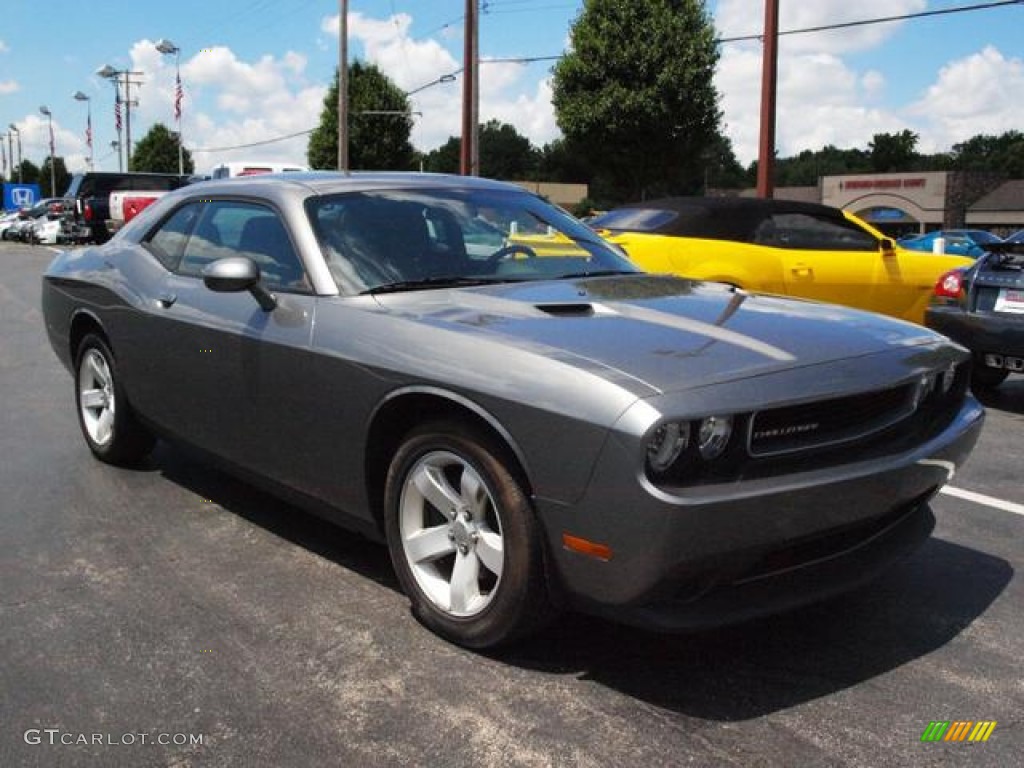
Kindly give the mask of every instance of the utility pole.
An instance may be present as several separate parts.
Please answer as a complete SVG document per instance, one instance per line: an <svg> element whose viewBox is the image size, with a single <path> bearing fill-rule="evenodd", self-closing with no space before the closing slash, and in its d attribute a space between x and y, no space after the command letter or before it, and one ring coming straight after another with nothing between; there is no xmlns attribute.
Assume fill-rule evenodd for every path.
<svg viewBox="0 0 1024 768"><path fill-rule="evenodd" d="M462 137L460 159L460 174L465 175L479 175L478 135L479 127L478 107L479 103L478 72L479 55L478 46L478 0L466 0L464 56L463 106L462 121Z"/></svg>
<svg viewBox="0 0 1024 768"><path fill-rule="evenodd" d="M338 170L345 173L349 172L349 120L348 99L347 28L348 0L339 0L339 31L338 108Z"/></svg>
<svg viewBox="0 0 1024 768"><path fill-rule="evenodd" d="M760 132L757 183L756 191L759 198L772 198L774 194L774 180L777 66L778 22L779 0L765 0L765 15L763 43L762 88L761 99Z"/></svg>

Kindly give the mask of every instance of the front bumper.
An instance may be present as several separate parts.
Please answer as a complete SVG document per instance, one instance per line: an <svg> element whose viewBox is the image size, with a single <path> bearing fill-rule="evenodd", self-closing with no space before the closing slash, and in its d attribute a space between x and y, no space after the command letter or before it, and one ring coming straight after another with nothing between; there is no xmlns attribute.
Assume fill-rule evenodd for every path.
<svg viewBox="0 0 1024 768"><path fill-rule="evenodd" d="M736 622L817 601L856 587L924 542L935 522L927 503L968 456L977 439L985 416L982 407L969 396L953 421L939 434L905 453L776 477L678 489L659 489L623 470L631 465L626 446L609 440L585 497L570 506L538 501L557 580L568 602L577 608L637 624L672 630L694 629ZM612 556L605 561L566 549L562 537L565 533L609 546Z"/></svg>

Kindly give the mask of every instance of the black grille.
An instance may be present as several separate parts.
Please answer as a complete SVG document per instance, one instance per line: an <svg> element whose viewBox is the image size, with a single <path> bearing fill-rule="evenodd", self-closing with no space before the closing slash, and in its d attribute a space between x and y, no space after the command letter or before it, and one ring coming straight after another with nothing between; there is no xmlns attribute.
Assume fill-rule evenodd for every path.
<svg viewBox="0 0 1024 768"><path fill-rule="evenodd" d="M758 412L751 418L748 442L750 456L769 456L842 443L863 437L886 428L913 412L916 384L908 384L890 389Z"/></svg>

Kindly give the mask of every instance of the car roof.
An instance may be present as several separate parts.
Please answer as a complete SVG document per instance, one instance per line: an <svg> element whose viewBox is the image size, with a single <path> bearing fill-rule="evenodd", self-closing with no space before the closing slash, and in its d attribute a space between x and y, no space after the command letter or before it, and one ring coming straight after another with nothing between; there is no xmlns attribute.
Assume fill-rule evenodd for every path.
<svg viewBox="0 0 1024 768"><path fill-rule="evenodd" d="M806 202L759 198L733 197L669 197L628 204L619 208L634 209L651 209L669 211L676 215L649 230L654 233L678 236L745 241L752 241L758 224L775 214L800 213L846 222L846 218L839 208Z"/></svg>
<svg viewBox="0 0 1024 768"><path fill-rule="evenodd" d="M212 194L232 194L246 189L254 191L265 191L290 188L294 190L306 189L306 194L331 194L348 191L365 191L377 189L418 188L458 188L524 190L516 185L476 177L412 172L361 171L355 172L321 171L292 172L244 176L198 182L183 189L194 192L199 189Z"/></svg>

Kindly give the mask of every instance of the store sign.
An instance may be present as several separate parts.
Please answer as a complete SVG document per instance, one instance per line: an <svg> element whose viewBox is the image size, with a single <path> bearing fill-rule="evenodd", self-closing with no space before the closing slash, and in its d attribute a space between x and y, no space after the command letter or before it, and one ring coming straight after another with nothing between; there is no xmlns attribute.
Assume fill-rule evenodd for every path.
<svg viewBox="0 0 1024 768"><path fill-rule="evenodd" d="M3 185L3 206L4 210L14 210L31 207L41 199L40 189L38 184L21 184L7 183Z"/></svg>
<svg viewBox="0 0 1024 768"><path fill-rule="evenodd" d="M867 179L840 181L840 190L882 190L905 189L923 189L926 184L926 179L921 177L915 178L887 178Z"/></svg>

